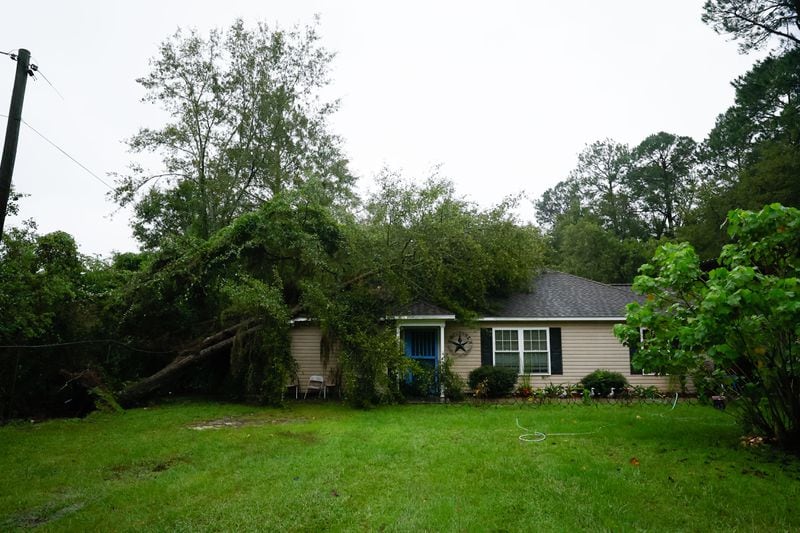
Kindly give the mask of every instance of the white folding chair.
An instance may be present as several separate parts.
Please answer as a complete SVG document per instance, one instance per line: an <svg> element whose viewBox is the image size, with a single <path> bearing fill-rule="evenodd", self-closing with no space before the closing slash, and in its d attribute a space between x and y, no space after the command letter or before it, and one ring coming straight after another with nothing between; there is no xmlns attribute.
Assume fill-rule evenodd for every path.
<svg viewBox="0 0 800 533"><path fill-rule="evenodd" d="M310 390L315 390L318 392L318 396L324 394L325 386L324 380L323 376L319 375L311 375L309 378L306 390L304 395L304 399L306 399L307 395Z"/></svg>

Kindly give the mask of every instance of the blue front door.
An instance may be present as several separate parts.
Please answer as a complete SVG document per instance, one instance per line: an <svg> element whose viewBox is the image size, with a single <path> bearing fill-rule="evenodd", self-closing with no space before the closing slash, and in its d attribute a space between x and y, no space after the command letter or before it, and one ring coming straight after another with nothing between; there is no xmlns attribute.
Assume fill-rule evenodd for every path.
<svg viewBox="0 0 800 533"><path fill-rule="evenodd" d="M439 360L439 339L440 333L439 328L431 327L408 327L403 329L403 337L405 352L406 356L416 361L424 367L431 369L434 378L429 394L436 394L438 387L438 379L437 372ZM406 381L409 383L414 380L414 375L408 375Z"/></svg>

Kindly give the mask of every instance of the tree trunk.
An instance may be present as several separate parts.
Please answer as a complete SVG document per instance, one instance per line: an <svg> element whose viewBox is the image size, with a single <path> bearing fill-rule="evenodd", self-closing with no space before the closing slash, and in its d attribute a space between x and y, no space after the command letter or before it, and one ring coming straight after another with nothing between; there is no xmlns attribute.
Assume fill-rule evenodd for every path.
<svg viewBox="0 0 800 533"><path fill-rule="evenodd" d="M129 385L117 394L117 401L124 407L128 407L146 398L171 382L189 368L218 354L231 347L236 338L248 335L264 327L255 319L250 319L228 328L206 338L195 349L186 351L177 356L170 364L154 374Z"/></svg>

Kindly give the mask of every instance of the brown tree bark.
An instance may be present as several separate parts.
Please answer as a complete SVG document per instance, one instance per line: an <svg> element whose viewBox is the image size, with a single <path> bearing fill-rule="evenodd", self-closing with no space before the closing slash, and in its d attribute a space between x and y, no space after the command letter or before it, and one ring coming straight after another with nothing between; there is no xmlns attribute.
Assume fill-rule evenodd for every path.
<svg viewBox="0 0 800 533"><path fill-rule="evenodd" d="M205 338L193 349L184 351L165 367L154 374L129 385L117 394L117 401L124 407L128 407L150 396L163 387L170 384L173 380L188 369L203 361L223 352L232 346L236 338L249 335L263 327L257 319L249 319Z"/></svg>

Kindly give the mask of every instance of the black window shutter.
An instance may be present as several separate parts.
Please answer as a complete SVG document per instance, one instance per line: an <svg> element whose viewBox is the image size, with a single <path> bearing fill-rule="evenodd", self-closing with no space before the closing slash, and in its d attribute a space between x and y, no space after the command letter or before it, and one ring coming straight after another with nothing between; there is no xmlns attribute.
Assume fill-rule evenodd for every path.
<svg viewBox="0 0 800 533"><path fill-rule="evenodd" d="M549 329L550 347L550 360L551 374L556 375L563 375L563 366L561 332L561 328L553 327Z"/></svg>
<svg viewBox="0 0 800 533"><path fill-rule="evenodd" d="M639 369L635 369L632 363L634 357L638 350L638 347L634 344L629 345L630 367L630 371L631 375L638 375L643 374L643 370Z"/></svg>
<svg viewBox="0 0 800 533"><path fill-rule="evenodd" d="M493 366L492 328L481 328L480 332L481 342L481 366Z"/></svg>

